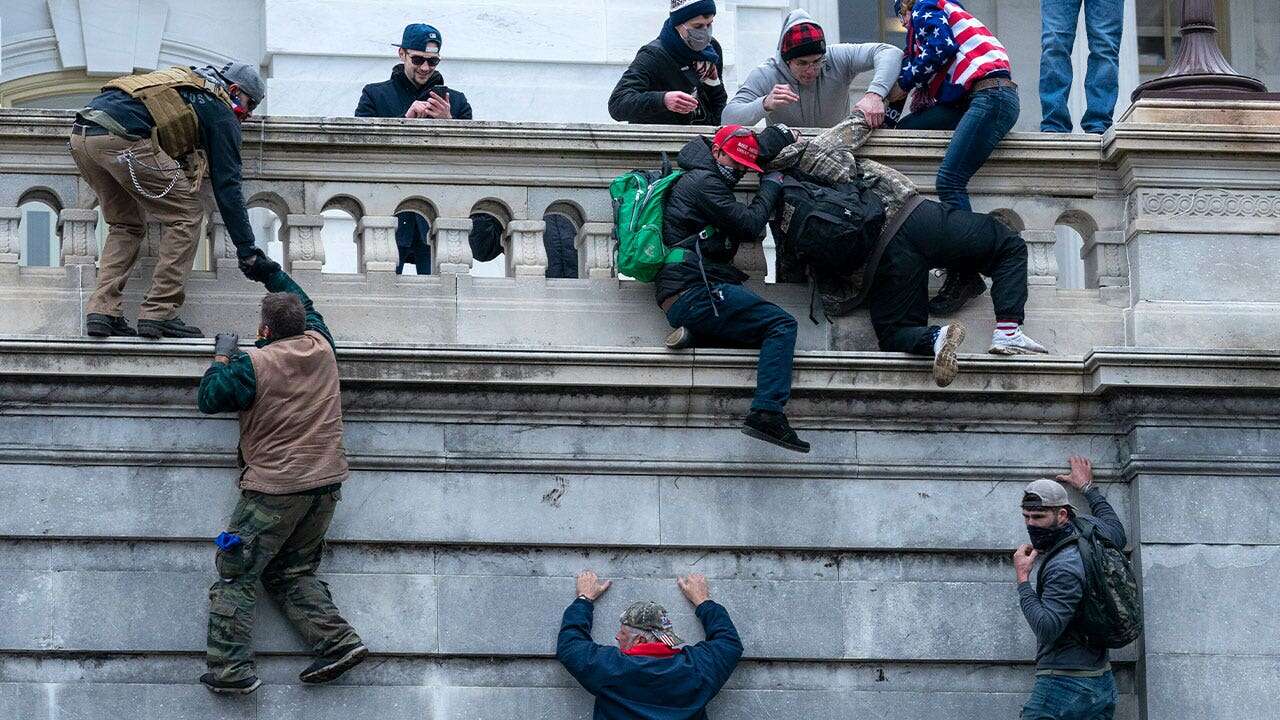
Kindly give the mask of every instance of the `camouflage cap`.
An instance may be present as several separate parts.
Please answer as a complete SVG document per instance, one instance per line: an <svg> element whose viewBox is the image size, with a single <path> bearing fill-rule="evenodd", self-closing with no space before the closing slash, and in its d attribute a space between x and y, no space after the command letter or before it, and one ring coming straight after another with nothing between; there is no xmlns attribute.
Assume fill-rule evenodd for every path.
<svg viewBox="0 0 1280 720"><path fill-rule="evenodd" d="M631 628L651 634L659 641L672 648L680 647L685 644L674 632L672 624L664 607L652 601L639 601L631 605L625 610L620 619L621 624Z"/></svg>
<svg viewBox="0 0 1280 720"><path fill-rule="evenodd" d="M1021 505L1023 509L1031 510L1048 509L1054 509L1064 507L1070 507L1070 501L1067 493L1063 486L1054 480L1046 479L1038 479L1027 485L1025 489Z"/></svg>

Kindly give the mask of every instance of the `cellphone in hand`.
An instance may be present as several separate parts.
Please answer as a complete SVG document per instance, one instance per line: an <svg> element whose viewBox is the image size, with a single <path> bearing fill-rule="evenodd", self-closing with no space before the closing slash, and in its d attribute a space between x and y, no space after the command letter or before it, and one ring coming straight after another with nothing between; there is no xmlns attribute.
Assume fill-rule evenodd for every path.
<svg viewBox="0 0 1280 720"><path fill-rule="evenodd" d="M442 85L431 87L430 93L436 95L442 100L447 102L448 100L449 88Z"/></svg>

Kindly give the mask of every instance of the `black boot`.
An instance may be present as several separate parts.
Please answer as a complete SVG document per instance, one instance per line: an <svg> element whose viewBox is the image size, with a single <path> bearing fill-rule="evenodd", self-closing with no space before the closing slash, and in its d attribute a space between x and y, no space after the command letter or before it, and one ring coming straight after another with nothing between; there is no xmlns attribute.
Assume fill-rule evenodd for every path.
<svg viewBox="0 0 1280 720"><path fill-rule="evenodd" d="M140 336L151 339L157 339L162 337L171 338L202 338L203 334L199 328L187 325L177 318L166 320L139 319L137 332Z"/></svg>
<svg viewBox="0 0 1280 720"><path fill-rule="evenodd" d="M200 682L213 692L223 694L250 694L262 684L258 677L253 676L237 681L226 681L218 680L213 672L208 672L199 677Z"/></svg>
<svg viewBox="0 0 1280 720"><path fill-rule="evenodd" d="M810 452L810 444L799 439L797 435L789 425L786 416L782 413L753 409L745 419L742 432L748 436L768 442L792 451L806 453Z"/></svg>
<svg viewBox="0 0 1280 720"><path fill-rule="evenodd" d="M930 316L949 316L957 312L970 300L983 294L987 289L986 283L979 274L966 271L947 270L944 282L937 295L930 300L929 311Z"/></svg>
<svg viewBox="0 0 1280 720"><path fill-rule="evenodd" d="M129 337L136 337L139 333L129 325L123 317L113 316L96 313L88 313L86 317L86 333L92 337L110 337L114 336Z"/></svg>
<svg viewBox="0 0 1280 720"><path fill-rule="evenodd" d="M363 644L358 642L354 645L350 645L336 649L326 656L318 659L300 674L299 678L303 683L314 684L329 682L339 677L344 673L362 662L368 656L368 648Z"/></svg>

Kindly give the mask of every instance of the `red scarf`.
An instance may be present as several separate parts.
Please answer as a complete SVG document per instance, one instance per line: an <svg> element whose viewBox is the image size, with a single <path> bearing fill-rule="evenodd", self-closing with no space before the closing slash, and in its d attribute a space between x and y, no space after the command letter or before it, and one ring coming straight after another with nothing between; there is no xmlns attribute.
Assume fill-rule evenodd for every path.
<svg viewBox="0 0 1280 720"><path fill-rule="evenodd" d="M669 658L681 653L679 649L671 648L663 643L659 642L652 642L648 643L641 643L625 650L621 650L622 654L630 656L639 656L661 658Z"/></svg>

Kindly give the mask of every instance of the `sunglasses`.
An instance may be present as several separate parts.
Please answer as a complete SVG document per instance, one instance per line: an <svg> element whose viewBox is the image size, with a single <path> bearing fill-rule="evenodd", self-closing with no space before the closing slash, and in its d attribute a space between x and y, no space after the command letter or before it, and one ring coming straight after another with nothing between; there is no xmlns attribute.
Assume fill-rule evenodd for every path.
<svg viewBox="0 0 1280 720"><path fill-rule="evenodd" d="M440 56L433 56L417 55L415 56L409 56L409 61L415 66L419 66L419 67L425 63L430 67L434 68L440 64L441 60Z"/></svg>

